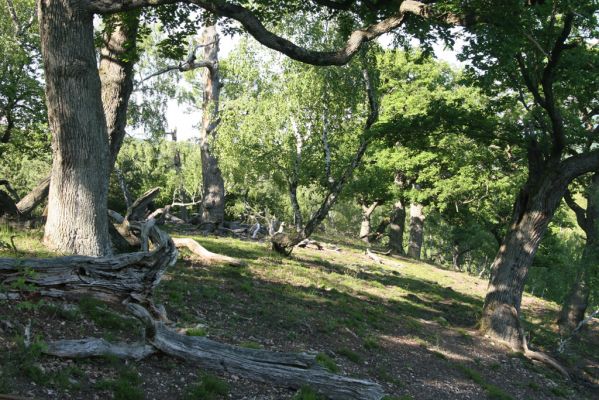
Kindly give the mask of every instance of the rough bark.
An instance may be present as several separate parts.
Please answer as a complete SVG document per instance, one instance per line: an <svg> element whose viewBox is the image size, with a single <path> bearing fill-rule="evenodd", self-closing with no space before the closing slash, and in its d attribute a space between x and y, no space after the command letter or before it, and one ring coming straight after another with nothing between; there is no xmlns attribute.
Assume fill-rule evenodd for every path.
<svg viewBox="0 0 599 400"><path fill-rule="evenodd" d="M359 238L366 243L370 243L371 227L371 218L372 214L378 205L379 203L375 201L375 202L369 205L361 204L362 214L362 220L360 230Z"/></svg>
<svg viewBox="0 0 599 400"><path fill-rule="evenodd" d="M52 132L53 161L49 194L49 205L44 240L49 247L61 252L97 256L110 255L111 249L108 232L107 202L109 157L106 125L101 100L101 86L96 63L93 29L93 16L80 0L41 0L39 4L40 35L45 73L49 125Z"/></svg>
<svg viewBox="0 0 599 400"><path fill-rule="evenodd" d="M424 236L424 223L425 217L423 213L423 204L413 203L410 206L410 226L408 250L408 256L414 259L420 259Z"/></svg>
<svg viewBox="0 0 599 400"><path fill-rule="evenodd" d="M201 40L203 47L203 60L209 62L211 66L205 69L202 74L203 78L203 105L202 126L200 130L200 142L202 167L203 195L201 207L202 224L212 224L215 229L224 221L225 196L224 189L224 182L217 160L210 147L210 140L214 138L219 121L219 100L221 86L218 65L218 35L214 24L205 28Z"/></svg>
<svg viewBox="0 0 599 400"><path fill-rule="evenodd" d="M133 89L133 67L137 57L136 52L137 32L139 21L137 10L124 14L106 17L104 21L110 28L103 38L103 46L100 53L99 73L102 86L101 93L102 103L106 120L107 132L110 145L110 163L108 171L112 171L125 136L125 130L127 119L127 110L130 96Z"/></svg>
<svg viewBox="0 0 599 400"><path fill-rule="evenodd" d="M17 207L22 216L26 216L30 215L33 210L47 198L49 190L50 184L50 175L44 179L29 193L24 197L17 203Z"/></svg>
<svg viewBox="0 0 599 400"><path fill-rule="evenodd" d="M599 173L595 173L591 179L591 183L587 189L587 207L585 210L575 202L569 192L566 193L565 198L567 204L575 213L579 225L586 235L585 247L580 262L579 270L575 281L569 293L564 302L557 321L561 335L567 335L574 331L579 324L584 318L589 302L589 298L591 290L589 279L597 270L599 266Z"/></svg>
<svg viewBox="0 0 599 400"><path fill-rule="evenodd" d="M402 200L398 200L394 205L391 218L391 222L389 225L389 245L391 250L393 254L402 255L406 255L403 247L403 238L405 229L405 225L406 213L404 202Z"/></svg>
<svg viewBox="0 0 599 400"><path fill-rule="evenodd" d="M511 225L495 259L491 267L491 277L485 300L481 322L481 330L500 340L504 341L516 349L522 349L524 340L519 318L522 294L529 268L532 263L540 242L555 211L559 205L568 183L559 178L559 173L554 170L546 170L542 175L532 174L527 184L521 191L516 201Z"/></svg>
<svg viewBox="0 0 599 400"><path fill-rule="evenodd" d="M158 352L154 347L146 344L111 343L103 339L89 338L78 340L59 340L48 343L43 353L60 357L71 358L82 358L106 356L111 356L123 359L129 359L140 360Z"/></svg>

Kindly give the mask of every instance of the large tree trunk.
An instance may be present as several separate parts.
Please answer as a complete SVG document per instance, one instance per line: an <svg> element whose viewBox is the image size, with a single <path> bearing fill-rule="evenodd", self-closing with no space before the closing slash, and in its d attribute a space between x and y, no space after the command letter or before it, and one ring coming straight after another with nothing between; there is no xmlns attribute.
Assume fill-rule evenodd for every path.
<svg viewBox="0 0 599 400"><path fill-rule="evenodd" d="M401 255L405 254L403 246L403 239L405 228L406 211L404 204L402 200L398 200L394 205L391 218L391 222L389 225L389 245L391 250L393 254Z"/></svg>
<svg viewBox="0 0 599 400"><path fill-rule="evenodd" d="M99 71L102 88L102 102L105 115L110 146L110 171L113 169L125 135L128 103L133 87L133 66L136 59L136 51L137 29L139 21L136 11L109 17L105 22L112 25L113 29L104 37L104 45L101 51L101 57ZM50 175L41 181L36 187L17 204L19 211L23 216L27 216L42 202L48 197L50 182Z"/></svg>
<svg viewBox="0 0 599 400"><path fill-rule="evenodd" d="M370 205L361 204L362 214L362 220L360 230L360 239L366 243L370 243L371 227L371 216L375 209L378 205L378 202L375 202Z"/></svg>
<svg viewBox="0 0 599 400"><path fill-rule="evenodd" d="M562 198L567 186L557 174L549 171L539 175L533 174L526 186L522 189L516 201L511 225L495 259L491 267L491 277L485 300L481 322L481 330L491 336L510 344L515 349L522 350L524 343L519 318L521 300L528 271L532 263L540 242Z"/></svg>
<svg viewBox="0 0 599 400"><path fill-rule="evenodd" d="M408 256L414 259L420 259L422 249L424 234L424 223L425 217L423 213L423 208L422 204L412 203L410 206L410 229L408 249Z"/></svg>
<svg viewBox="0 0 599 400"><path fill-rule="evenodd" d="M588 306L591 286L589 281L591 277L599 267L599 227L598 223L599 219L599 173L595 173L587 190L587 206L586 210L576 204L568 192L566 197L566 202L576 214L578 223L585 233L586 237L585 247L580 261L580 265L576 280L568 295L565 300L558 319L558 325L562 334L568 334L572 332L584 318L586 310Z"/></svg>
<svg viewBox="0 0 599 400"><path fill-rule="evenodd" d="M219 99L221 86L218 67L218 36L215 25L205 27L201 41L204 45L204 60L212 65L203 71L203 81L204 85L202 127L200 131L200 139L203 185L202 214L202 223L206 223L216 227L224 221L224 210L225 204L224 181L218 165L218 161L211 151L209 140L214 137L219 120Z"/></svg>
<svg viewBox="0 0 599 400"><path fill-rule="evenodd" d="M105 115L110 147L110 163L109 174L113 169L125 136L125 129L127 121L127 110L130 96L133 90L133 67L137 57L136 43L139 20L138 16L139 10L105 17L104 22L111 27L103 39L103 45L100 55L99 71L102 87L102 103Z"/></svg>
<svg viewBox="0 0 599 400"><path fill-rule="evenodd" d="M48 214L44 239L49 247L61 252L97 256L109 255L111 251L108 229L107 201L109 156L107 129L101 99L101 87L94 48L93 15L86 10L85 4L77 0L40 0L39 7L40 34L45 73L49 124L52 132L53 161L49 194Z"/></svg>

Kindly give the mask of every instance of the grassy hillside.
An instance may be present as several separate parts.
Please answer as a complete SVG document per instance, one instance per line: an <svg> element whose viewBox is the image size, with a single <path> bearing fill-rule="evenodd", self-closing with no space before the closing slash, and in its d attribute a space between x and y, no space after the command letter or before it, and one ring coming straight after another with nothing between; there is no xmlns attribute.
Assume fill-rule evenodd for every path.
<svg viewBox="0 0 599 400"><path fill-rule="evenodd" d="M598 394L580 383L568 382L549 369L534 364L477 334L476 326L487 282L468 275L409 260L381 256L383 265L367 258L362 244L345 240L339 251L331 250L296 249L291 257L283 258L270 251L267 244L228 238L194 237L209 250L240 258L247 262L247 267L201 265L187 253L166 275L157 292L157 303L164 304L170 318L188 335L205 335L218 340L242 346L280 351L316 351L320 364L335 372L375 380L383 385L388 394L397 399L515 399L592 398ZM44 340L98 336L114 341L135 338L139 330L138 323L90 298L73 307L65 307L61 302L31 301L20 304L3 301L0 328L1 373L0 393L15 393L36 398L69 398L164 399L168 398L305 399L316 398L308 387L299 392L248 381L232 374L213 376L190 365L164 356L155 356L138 363L106 359L71 361L42 356L40 352ZM554 349L558 339L552 325L558 305L526 295L522 306L533 347L549 350ZM598 374L597 327L580 342L574 343L561 361L589 376ZM39 232L15 236L15 244L20 253L5 249L1 256L30 256L43 252ZM34 345L26 350L23 345L23 330L31 319ZM7 242L13 234L6 230L0 232L0 240ZM333 243L335 238L321 238L324 242Z"/></svg>

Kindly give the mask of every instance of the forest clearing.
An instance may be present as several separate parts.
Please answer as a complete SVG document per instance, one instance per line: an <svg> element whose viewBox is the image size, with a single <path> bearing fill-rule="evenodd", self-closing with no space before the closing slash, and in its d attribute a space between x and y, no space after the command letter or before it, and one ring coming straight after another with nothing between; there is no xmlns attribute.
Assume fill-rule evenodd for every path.
<svg viewBox="0 0 599 400"><path fill-rule="evenodd" d="M274 254L265 243L228 238L197 237L210 251L241 258L247 266L204 265L188 252L165 277L155 294L179 329L190 335L203 336L242 347L296 352L309 351L322 355L321 364L334 372L378 381L396 399L511 399L591 399L595 395L588 388L566 380L555 371L531 362L501 345L479 335L475 327L487 284L485 280L404 258L381 257L383 264L376 263L365 254L366 247L358 241L338 245L339 250L297 249L291 259ZM74 398L162 399L167 398L312 399L309 395L250 381L232 373L219 374L217 390L193 397L204 376L215 376L189 363L159 355L128 363L108 357L92 360L59 360L17 347L19 343L3 340L3 363L11 374L3 378L4 392L10 379L19 392L34 398ZM49 340L101 337L113 342L136 339L134 332L142 329L137 323L91 299L87 299L78 306L64 309L64 303L53 301L5 308L4 337L21 332L31 320L31 338ZM523 303L524 320L528 331L533 332L532 343L539 348L553 348L559 339L552 320L560 306L526 294ZM593 323L580 342L568 348L566 361L570 367L586 371L596 377L599 360L596 352L599 324ZM33 245L40 235L16 239L17 246L44 252L43 247Z"/></svg>
<svg viewBox="0 0 599 400"><path fill-rule="evenodd" d="M0 399L288 399L377 400L418 399L593 399L599 396L599 6L598 0L0 0Z"/></svg>

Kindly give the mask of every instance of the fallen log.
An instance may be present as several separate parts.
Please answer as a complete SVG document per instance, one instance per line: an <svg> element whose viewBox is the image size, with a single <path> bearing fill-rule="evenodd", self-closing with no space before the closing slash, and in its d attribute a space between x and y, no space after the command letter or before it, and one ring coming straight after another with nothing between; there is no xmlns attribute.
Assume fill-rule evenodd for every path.
<svg viewBox="0 0 599 400"><path fill-rule="evenodd" d="M302 248L312 247L318 250L323 250L323 246L317 241L313 240L307 238L303 240L295 246Z"/></svg>
<svg viewBox="0 0 599 400"><path fill-rule="evenodd" d="M168 320L162 307L153 304L153 292L169 266L176 262L178 251L175 242L184 243L202 254L237 263L239 260L209 252L192 239L173 239L155 226L155 220L134 220L135 216L145 215L148 202L136 202L129 210L123 224L128 224L132 233L141 236L140 240L146 248L153 247L152 251L142 251L99 258L80 256L59 257L52 259L0 259L0 285L3 289L0 295L7 299L27 299L43 296L76 300L84 296L91 296L115 304L126 304L131 312L145 324L145 343L128 344L122 343L113 344L96 338L50 342L45 351L55 356L75 358L108 355L124 358L142 359L157 351L192 362L211 370L232 372L243 377L284 387L299 388L308 385L321 394L333 399L377 400L382 399L384 394L381 386L373 382L331 374L315 362L315 354L301 353L284 353L242 348L213 341L207 338L186 336L173 331L165 324ZM27 288L23 290L23 279Z"/></svg>
<svg viewBox="0 0 599 400"><path fill-rule="evenodd" d="M112 356L121 359L133 359L138 361L158 352L153 346L147 344L111 343L103 339L93 338L88 338L79 340L60 340L47 343L44 353L50 355L67 358L82 358L106 356Z"/></svg>
<svg viewBox="0 0 599 400"><path fill-rule="evenodd" d="M217 342L204 337L187 336L179 334L169 329L161 322L155 321L147 310L137 304L129 304L130 311L146 324L146 333L149 343L166 354L199 364L204 368L216 371L226 371L262 382L298 389L308 385L319 393L330 399L339 400L353 399L374 400L383 399L384 393L381 386L373 382L333 374L317 364L315 353L295 353L273 352L267 350L242 348Z"/></svg>
<svg viewBox="0 0 599 400"><path fill-rule="evenodd" d="M24 197L17 203L17 207L22 216L27 216L40 204L47 198L49 192L50 180L50 176L47 176L29 193Z"/></svg>
<svg viewBox="0 0 599 400"><path fill-rule="evenodd" d="M177 248L185 248L192 252L202 263L210 265L217 264L228 264L234 266L244 266L247 264L239 259L211 252L202 246L196 241L190 238L171 238Z"/></svg>
<svg viewBox="0 0 599 400"><path fill-rule="evenodd" d="M375 262L380 264L384 264L384 261L369 249L367 248L365 253L366 253L367 256Z"/></svg>

